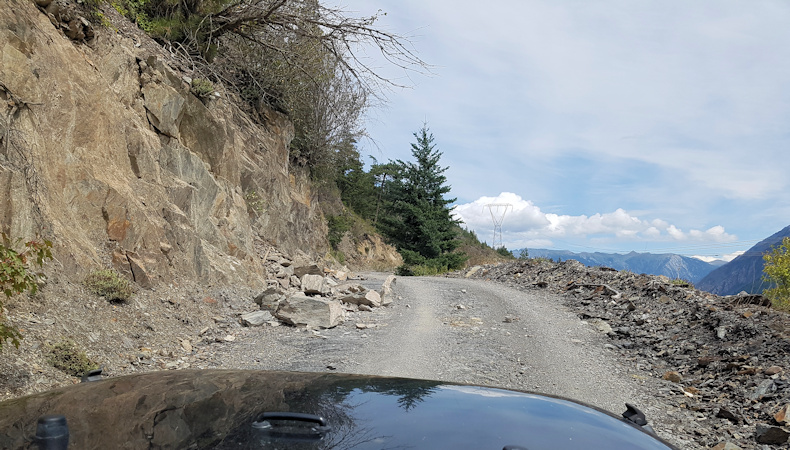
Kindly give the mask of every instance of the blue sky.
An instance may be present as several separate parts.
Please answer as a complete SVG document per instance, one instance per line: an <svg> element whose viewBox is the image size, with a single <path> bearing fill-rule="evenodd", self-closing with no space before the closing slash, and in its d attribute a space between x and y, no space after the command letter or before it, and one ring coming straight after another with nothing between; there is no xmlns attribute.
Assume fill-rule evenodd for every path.
<svg viewBox="0 0 790 450"><path fill-rule="evenodd" d="M426 120L435 138L456 203L456 213L484 240L491 242L493 225L486 203L512 203L503 221L503 241L508 248L542 247L583 251L647 251L723 257L741 251L790 224L790 14L790 3L785 1L559 0L348 0L335 2L356 15L372 15L379 9L387 13L377 26L411 38L416 53L432 66L432 75L409 73L385 65L371 48L368 61L381 67L381 73L410 88L390 91L388 106L369 112L367 130L376 143L364 142L362 150L380 160L409 158L413 134Z"/></svg>

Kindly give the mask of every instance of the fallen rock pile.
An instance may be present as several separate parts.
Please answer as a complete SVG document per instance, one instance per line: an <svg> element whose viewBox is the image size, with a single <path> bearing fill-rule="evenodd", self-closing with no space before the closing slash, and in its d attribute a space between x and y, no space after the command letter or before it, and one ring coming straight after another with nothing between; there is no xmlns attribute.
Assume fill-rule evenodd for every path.
<svg viewBox="0 0 790 450"><path fill-rule="evenodd" d="M390 305L394 298L393 289L396 277L391 276L386 279L380 290L371 290L359 283L362 277L352 275L346 267L339 270L323 269L314 262L300 264L276 252L267 256L267 271L275 276L267 282L269 287L255 296L254 300L261 310L250 312L241 316L242 324L246 326L258 326L267 323L277 327L280 323L311 328L332 328L344 322L345 312L369 311L373 308Z"/></svg>
<svg viewBox="0 0 790 450"><path fill-rule="evenodd" d="M607 347L622 354L640 372L665 381L656 393L692 416L694 422L681 425L677 431L705 448L787 448L790 431L790 356L790 315L770 308L764 297L752 295L721 297L695 289L689 283L661 276L643 275L601 267L587 267L574 260L557 263L545 260L527 260L491 266L477 266L455 276L488 279L524 289L548 289L564 294L568 305L582 318L611 339Z"/></svg>

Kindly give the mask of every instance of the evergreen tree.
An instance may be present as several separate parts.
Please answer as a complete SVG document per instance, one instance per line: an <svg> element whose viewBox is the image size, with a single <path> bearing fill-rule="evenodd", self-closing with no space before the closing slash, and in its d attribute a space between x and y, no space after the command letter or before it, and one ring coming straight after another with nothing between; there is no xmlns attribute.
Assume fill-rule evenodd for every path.
<svg viewBox="0 0 790 450"><path fill-rule="evenodd" d="M446 184L446 178L443 174L448 168L438 165L442 154L435 148L433 135L429 133L426 125L418 132L414 134L417 142L412 144L412 152L415 162L404 162L398 159L392 166L391 177L384 188L386 199L386 214L379 218L381 229L396 246L404 257L406 265L426 265L438 270L459 268L465 260L464 256L453 252L459 245L457 238L457 225L460 221L453 218L450 206L456 199L447 199L443 196L450 192L451 187Z"/></svg>

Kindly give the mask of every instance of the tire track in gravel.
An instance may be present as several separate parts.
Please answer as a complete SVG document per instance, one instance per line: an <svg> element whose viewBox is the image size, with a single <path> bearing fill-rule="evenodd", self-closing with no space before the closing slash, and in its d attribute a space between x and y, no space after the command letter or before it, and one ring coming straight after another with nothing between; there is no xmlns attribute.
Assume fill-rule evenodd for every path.
<svg viewBox="0 0 790 450"><path fill-rule="evenodd" d="M284 327L263 329L259 334L254 332L230 349L231 354L222 357L224 367L278 370L327 371L430 379L505 387L570 397L617 413L622 412L626 401L635 402L637 386L603 346L605 342L603 336L562 306L561 297L541 291L524 292L491 282L433 277L399 277L395 291L400 298L387 308L378 308L372 313L351 313L345 324L332 329L310 332ZM358 330L355 323L377 324L378 328ZM370 274L369 288L384 277L379 274ZM506 316L512 319L510 323L503 322Z"/></svg>

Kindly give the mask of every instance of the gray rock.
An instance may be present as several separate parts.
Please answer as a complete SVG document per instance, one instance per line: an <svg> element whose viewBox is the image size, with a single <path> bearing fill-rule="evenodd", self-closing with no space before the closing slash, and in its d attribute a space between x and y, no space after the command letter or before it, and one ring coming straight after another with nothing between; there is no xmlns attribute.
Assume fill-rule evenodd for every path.
<svg viewBox="0 0 790 450"><path fill-rule="evenodd" d="M780 445L788 443L788 438L790 438L790 432L781 427L767 425L765 424L756 424L755 438L758 443L765 444Z"/></svg>
<svg viewBox="0 0 790 450"><path fill-rule="evenodd" d="M464 278L470 278L483 268L480 266L474 266L468 270L464 276L466 277Z"/></svg>
<svg viewBox="0 0 790 450"><path fill-rule="evenodd" d="M611 327L606 321L597 318L593 318L586 321L602 333L607 334L613 331Z"/></svg>
<svg viewBox="0 0 790 450"><path fill-rule="evenodd" d="M301 279L301 289L305 294L318 295L324 295L329 292L329 288L326 283L324 277L319 275L305 274Z"/></svg>
<svg viewBox="0 0 790 450"><path fill-rule="evenodd" d="M310 297L303 294L297 294L287 298L281 302L275 314L276 317L288 324L305 326L315 328L332 328L343 322L344 318L343 309L339 302L326 300L320 298Z"/></svg>
<svg viewBox="0 0 790 450"><path fill-rule="evenodd" d="M291 266L281 266L280 269L276 275L277 278L288 278L293 275L294 275L294 268Z"/></svg>
<svg viewBox="0 0 790 450"><path fill-rule="evenodd" d="M269 287L254 298L255 303L259 305L261 309L273 311L276 310L278 305L281 300L285 298L285 292L278 288L274 287Z"/></svg>
<svg viewBox="0 0 790 450"><path fill-rule="evenodd" d="M768 379L763 381L762 381L748 397L752 400L759 400L763 396L772 391L775 390L773 380Z"/></svg>
<svg viewBox="0 0 790 450"><path fill-rule="evenodd" d="M144 106L147 111L150 122L160 133L173 137L179 138L179 126L183 116L185 100L181 94L174 89L166 85L162 84L149 83L142 88L144 100Z"/></svg>
<svg viewBox="0 0 790 450"><path fill-rule="evenodd" d="M358 283L343 283L335 287L335 290L339 293L343 294L362 293L366 292L368 289Z"/></svg>
<svg viewBox="0 0 790 450"><path fill-rule="evenodd" d="M312 264L313 265L302 266L294 268L294 275L301 279L304 275L317 275L322 276L324 275L323 271L318 265Z"/></svg>
<svg viewBox="0 0 790 450"><path fill-rule="evenodd" d="M378 307L382 305L381 298L377 291L368 291L363 293L358 293L347 295L341 298L341 301L351 304L360 305L366 305L370 307Z"/></svg>
<svg viewBox="0 0 790 450"><path fill-rule="evenodd" d="M394 287L396 283L396 277L393 275L389 275L385 280L379 292L381 298L381 302L382 306L387 306L391 305L394 300Z"/></svg>
<svg viewBox="0 0 790 450"><path fill-rule="evenodd" d="M273 318L272 314L268 311L262 311L257 311L245 314L241 316L242 325L250 327L255 327L260 326L267 322L272 320Z"/></svg>

